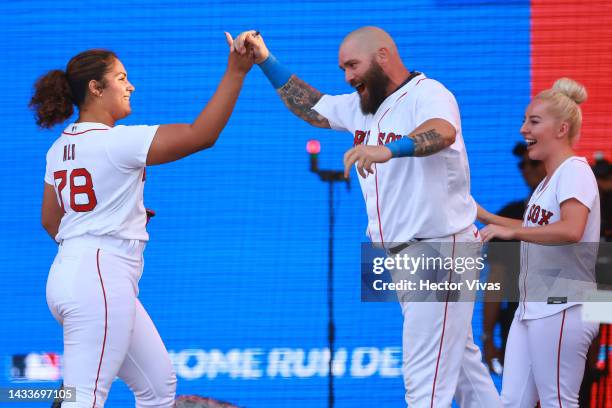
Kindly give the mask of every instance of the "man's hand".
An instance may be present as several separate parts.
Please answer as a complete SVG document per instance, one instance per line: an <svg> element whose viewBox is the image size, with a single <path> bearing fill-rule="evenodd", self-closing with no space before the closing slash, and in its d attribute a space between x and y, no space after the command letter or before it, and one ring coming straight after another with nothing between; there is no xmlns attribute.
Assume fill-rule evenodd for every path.
<svg viewBox="0 0 612 408"><path fill-rule="evenodd" d="M261 35L256 31L251 30L240 33L234 40L234 48L241 56L249 52L249 51L253 53L254 61L257 65L263 62L269 57L269 52Z"/></svg>
<svg viewBox="0 0 612 408"><path fill-rule="evenodd" d="M234 47L234 40L231 35L227 32L225 32L226 40L230 50L228 61L227 72L234 72L242 75L246 75L253 66L254 60L253 53L251 52L238 53Z"/></svg>
<svg viewBox="0 0 612 408"><path fill-rule="evenodd" d="M373 173L372 166L373 163L384 163L388 161L392 158L392 153L386 146L375 146L359 145L347 151L344 156L344 163L345 169L344 174L345 178L349 178L351 166L357 162L357 170L363 178L367 177L366 171L369 173Z"/></svg>
<svg viewBox="0 0 612 408"><path fill-rule="evenodd" d="M516 239L516 229L493 224L490 224L480 230L483 242L487 242L494 238L498 238L504 240L511 240Z"/></svg>

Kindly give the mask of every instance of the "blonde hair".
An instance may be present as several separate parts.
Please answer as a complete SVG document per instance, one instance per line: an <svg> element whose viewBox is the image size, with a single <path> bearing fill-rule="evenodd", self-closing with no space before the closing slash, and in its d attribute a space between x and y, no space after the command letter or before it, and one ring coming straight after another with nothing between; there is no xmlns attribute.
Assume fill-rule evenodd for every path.
<svg viewBox="0 0 612 408"><path fill-rule="evenodd" d="M551 89L544 90L533 98L548 101L550 111L561 120L569 123L569 130L568 135L571 143L579 133L582 122L582 113L579 105L587 99L587 92L585 87L581 84L569 78L561 78L556 80Z"/></svg>

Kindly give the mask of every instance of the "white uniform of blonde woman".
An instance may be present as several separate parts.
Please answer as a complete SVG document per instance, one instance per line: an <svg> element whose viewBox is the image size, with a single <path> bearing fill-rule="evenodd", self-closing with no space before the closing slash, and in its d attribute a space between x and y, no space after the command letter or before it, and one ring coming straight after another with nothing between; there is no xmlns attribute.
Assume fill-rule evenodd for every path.
<svg viewBox="0 0 612 408"><path fill-rule="evenodd" d="M578 140L582 119L580 105L586 98L586 89L571 79L563 78L555 82L552 88L536 95L527 108L521 132L527 143L529 159L542 161L546 169L546 177L534 191L522 220L515 220L494 215L479 207L479 220L488 225L481 232L485 242L493 238L521 240L521 270L519 281L521 299L508 337L505 357L502 396L504 407L531 408L539 401L542 408L578 407L578 395L583 376L587 351L598 330L598 324L581 321L581 302L587 292L595 287L595 267L600 224L600 205L597 185L593 172L584 158L576 157L572 149Z"/></svg>

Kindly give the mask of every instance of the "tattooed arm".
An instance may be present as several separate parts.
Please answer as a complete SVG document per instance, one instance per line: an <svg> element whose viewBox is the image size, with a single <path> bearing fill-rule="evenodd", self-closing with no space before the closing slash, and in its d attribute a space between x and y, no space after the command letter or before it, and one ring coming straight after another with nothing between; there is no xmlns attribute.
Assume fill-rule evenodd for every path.
<svg viewBox="0 0 612 408"><path fill-rule="evenodd" d="M373 164L378 163L384 163L390 160L394 156L394 152L396 157L407 156L422 157L434 154L454 143L456 136L456 130L450 123L442 119L431 119L426 121L407 136L414 142L410 143L408 139L404 139L385 145L370 146L366 145L358 145L347 151L344 156L345 177L349 176L351 167L356 163L358 172L363 178L367 177L367 173L373 173Z"/></svg>
<svg viewBox="0 0 612 408"><path fill-rule="evenodd" d="M234 42L234 46L237 52L241 54L251 52L255 63L259 65L262 70L276 89L281 99L291 112L301 119L316 127L323 128L330 128L329 121L324 117L312 109L316 103L320 100L323 94L293 74L280 64L270 53L262 37L258 31L250 30L241 33L236 38Z"/></svg>
<svg viewBox="0 0 612 408"><path fill-rule="evenodd" d="M456 135L456 130L450 123L442 119L430 119L423 123L412 132L408 136L414 140L414 156L417 157L429 156L451 145L455 141Z"/></svg>
<svg viewBox="0 0 612 408"><path fill-rule="evenodd" d="M289 110L301 119L305 121L313 126L321 128L330 128L329 121L324 117L311 108L319 101L323 94L293 74L287 83L277 90L280 97Z"/></svg>

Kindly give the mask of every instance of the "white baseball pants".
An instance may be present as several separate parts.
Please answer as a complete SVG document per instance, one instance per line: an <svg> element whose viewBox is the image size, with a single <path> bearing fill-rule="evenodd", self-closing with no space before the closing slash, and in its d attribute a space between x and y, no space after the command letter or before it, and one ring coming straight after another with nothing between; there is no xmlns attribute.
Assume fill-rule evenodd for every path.
<svg viewBox="0 0 612 408"><path fill-rule="evenodd" d="M537 319L519 320L516 313L511 326L506 348L502 386L502 399L504 408L533 408L539 400L541 408L578 408L578 395L583 377L587 353L593 339L597 336L600 324L581 321L581 305L576 305L554 315Z"/></svg>
<svg viewBox="0 0 612 408"><path fill-rule="evenodd" d="M437 302L416 301L400 302L404 320L403 327L403 373L406 392L405 399L409 408L450 408L454 398L461 408L501 408L501 401L488 370L482 361L480 350L474 343L471 323L473 314L474 302L469 296L458 301L444 291L439 291ZM452 236L422 241L403 250L400 255L406 254L410 257L420 257L423 253L430 255L425 248L429 243L445 242L436 256L457 258L461 257L474 259L481 256L482 245L475 226L472 226ZM456 282L470 278L477 278L477 272L472 269L459 276L455 272L451 281ZM425 279L428 273L423 273L419 279Z"/></svg>
<svg viewBox="0 0 612 408"><path fill-rule="evenodd" d="M176 387L176 377L167 351L152 321L138 299L138 282L142 272L144 243L136 240L123 240L107 237L84 236L67 240L62 243L50 271L47 283L47 302L53 315L63 327L64 339L64 385L76 387L76 402L63 402L62 407L94 408L103 407L114 379L118 375L134 393L137 407L173 407Z"/></svg>

